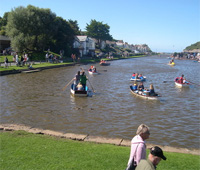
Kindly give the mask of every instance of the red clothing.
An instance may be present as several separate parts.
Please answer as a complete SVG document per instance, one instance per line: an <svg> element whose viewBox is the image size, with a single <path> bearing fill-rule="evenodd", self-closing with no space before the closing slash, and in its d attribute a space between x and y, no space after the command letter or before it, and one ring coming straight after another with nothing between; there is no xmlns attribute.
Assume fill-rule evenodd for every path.
<svg viewBox="0 0 200 170"><path fill-rule="evenodd" d="M180 83L183 83L183 77L180 77L179 81L180 79Z"/></svg>

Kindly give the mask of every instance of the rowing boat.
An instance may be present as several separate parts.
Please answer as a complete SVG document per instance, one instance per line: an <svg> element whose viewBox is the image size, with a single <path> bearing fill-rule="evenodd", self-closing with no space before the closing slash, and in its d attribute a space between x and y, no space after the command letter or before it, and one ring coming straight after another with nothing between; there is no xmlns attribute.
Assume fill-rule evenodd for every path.
<svg viewBox="0 0 200 170"><path fill-rule="evenodd" d="M168 63L168 65L173 66L175 66L175 63L173 61L172 63Z"/></svg>
<svg viewBox="0 0 200 170"><path fill-rule="evenodd" d="M90 74L94 74L92 75L96 74L94 75L100 74L98 72L94 72L90 70L88 70L89 75Z"/></svg>
<svg viewBox="0 0 200 170"><path fill-rule="evenodd" d="M73 85L72 83L71 88L70 90L72 95L75 96L84 97L88 96L88 88L86 85L86 89L84 91L80 90L74 90L74 83Z"/></svg>
<svg viewBox="0 0 200 170"><path fill-rule="evenodd" d="M162 96L159 95L155 96L151 96L147 95L143 92L136 90L134 90L132 85L130 85L130 89L131 93L137 96L150 100L160 100L158 99Z"/></svg>
<svg viewBox="0 0 200 170"><path fill-rule="evenodd" d="M189 87L190 85L190 83L186 82L188 83L183 83L179 82L178 78L175 79L175 85L178 87L182 87L180 88L185 87Z"/></svg>
<svg viewBox="0 0 200 170"><path fill-rule="evenodd" d="M105 61L101 61L99 64L102 66L109 66L111 64L109 62Z"/></svg>
<svg viewBox="0 0 200 170"><path fill-rule="evenodd" d="M133 81L142 82L140 81L145 81L146 80L146 76L144 76L140 78L135 78L135 76L134 76L129 80Z"/></svg>

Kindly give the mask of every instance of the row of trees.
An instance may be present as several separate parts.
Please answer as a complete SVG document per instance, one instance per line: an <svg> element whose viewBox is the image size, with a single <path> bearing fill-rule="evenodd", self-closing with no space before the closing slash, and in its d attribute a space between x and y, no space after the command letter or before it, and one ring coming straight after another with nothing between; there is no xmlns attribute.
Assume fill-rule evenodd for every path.
<svg viewBox="0 0 200 170"><path fill-rule="evenodd" d="M45 9L36 7L31 5L26 6L28 7L18 7L11 11L4 14L3 18L0 17L0 35L7 35L11 40L11 47L16 51L22 52L25 51L29 53L40 52L44 51L50 48L51 51L58 52L63 49L68 56L73 52L72 44L73 46L74 36L77 35L85 34L89 36L97 39L99 43L103 40L112 40L112 37L109 32L110 27L106 24L104 24L95 20L91 20L90 24L87 24L85 33L81 32L78 25L77 21L69 20L67 21L60 17L59 17L49 9Z"/></svg>

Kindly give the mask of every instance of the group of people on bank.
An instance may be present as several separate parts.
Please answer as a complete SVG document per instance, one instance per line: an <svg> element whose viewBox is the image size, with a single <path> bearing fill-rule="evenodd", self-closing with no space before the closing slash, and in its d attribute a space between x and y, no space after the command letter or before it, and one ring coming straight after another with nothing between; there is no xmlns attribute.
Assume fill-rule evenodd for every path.
<svg viewBox="0 0 200 170"><path fill-rule="evenodd" d="M149 138L150 134L150 129L147 125L143 124L141 124L138 128L136 132L136 134L131 141L131 148L130 155L127 166L126 170L147 170L145 169L151 170L155 170L157 165L158 165L161 160L161 159L166 160L166 157L165 157L161 148L157 146L150 148L150 152L147 159L146 158L146 147L145 140L147 140Z"/></svg>
<svg viewBox="0 0 200 170"><path fill-rule="evenodd" d="M77 91L75 90L81 91L85 91L86 87L86 81L88 80L86 76L84 71L80 72L79 70L74 78L74 84L73 88L75 88L73 90Z"/></svg>

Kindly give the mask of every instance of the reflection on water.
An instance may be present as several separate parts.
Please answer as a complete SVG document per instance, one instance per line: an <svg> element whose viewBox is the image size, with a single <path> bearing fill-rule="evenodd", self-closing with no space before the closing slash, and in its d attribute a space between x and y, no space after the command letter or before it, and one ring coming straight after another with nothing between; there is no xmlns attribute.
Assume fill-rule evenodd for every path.
<svg viewBox="0 0 200 170"><path fill-rule="evenodd" d="M168 61L167 57L162 57L154 56L152 57L147 57L131 59L112 61L110 66L105 67L95 64L96 67L100 74L98 75L87 75L91 84L87 83L90 88L90 97L74 97L70 95L70 85L62 92L63 87L73 78L76 72L82 68L86 70L91 65L81 66L71 66L64 68L52 69L30 74L21 74L5 76L0 77L1 87L1 123L18 123L45 129L50 129L58 131L78 133L102 136L111 137L117 137L127 139L132 139L139 124L144 123L148 125L151 129L151 135L148 142L157 144L193 148L199 148L199 99L200 95L198 86L193 85L188 88L177 88L173 82L174 78L183 74L191 81L200 84L200 78L198 73L200 64L189 60L177 60L174 68L167 65ZM132 94L128 88L131 83L130 78L133 72L141 73L147 77L147 81L144 84L147 89L152 82L156 91L162 95L162 99L158 101L145 100ZM93 94L92 90L96 91Z"/></svg>

